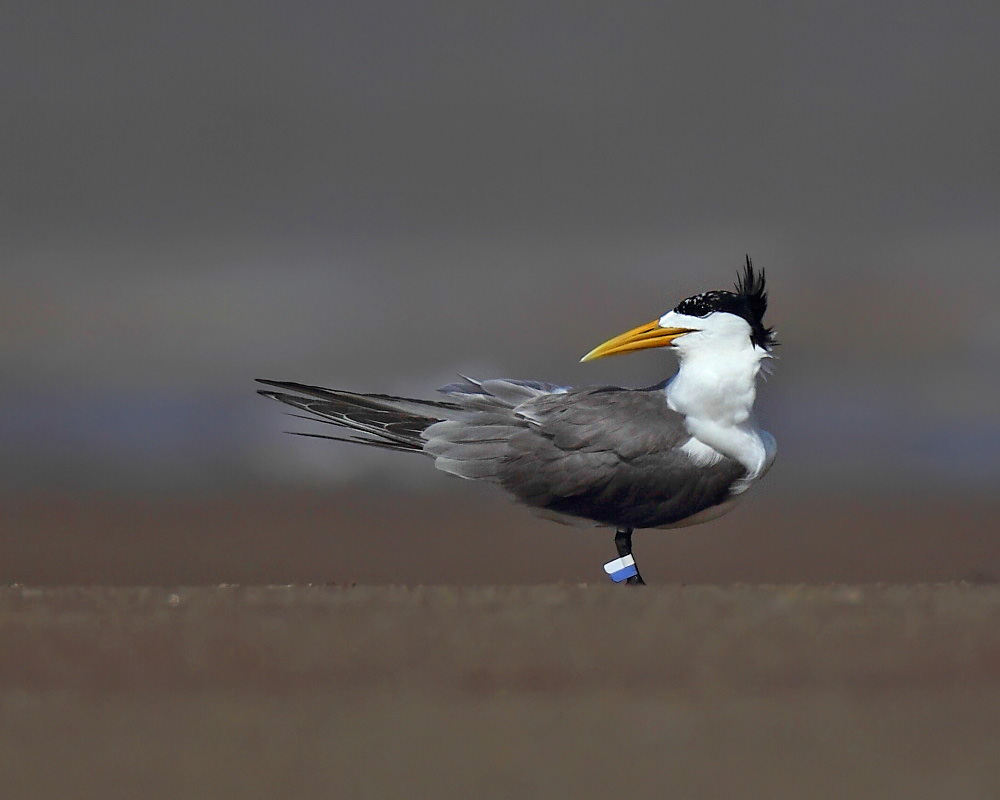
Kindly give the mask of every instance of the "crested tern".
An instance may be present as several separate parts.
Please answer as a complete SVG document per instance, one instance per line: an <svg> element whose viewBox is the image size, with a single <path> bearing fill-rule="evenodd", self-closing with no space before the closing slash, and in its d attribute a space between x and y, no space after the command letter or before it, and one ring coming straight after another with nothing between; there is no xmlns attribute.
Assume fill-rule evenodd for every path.
<svg viewBox="0 0 1000 800"><path fill-rule="evenodd" d="M669 380L643 390L608 386L577 388L530 380L465 378L440 389L446 400L427 400L339 390L285 381L258 381L282 391L262 390L258 393L311 414L309 418L351 430L350 436L307 435L430 456L439 470L462 478L493 482L538 514L561 521L613 527L619 561L610 564L632 564L632 534L635 529L680 527L711 520L726 512L770 467L777 452L774 437L757 427L753 415L757 378L775 343L773 329L764 326L767 299L764 271L756 272L748 255L733 291L709 291L686 298L658 318L602 343L580 361L667 346L677 354L678 370ZM636 567L629 566L628 584L644 583Z"/></svg>

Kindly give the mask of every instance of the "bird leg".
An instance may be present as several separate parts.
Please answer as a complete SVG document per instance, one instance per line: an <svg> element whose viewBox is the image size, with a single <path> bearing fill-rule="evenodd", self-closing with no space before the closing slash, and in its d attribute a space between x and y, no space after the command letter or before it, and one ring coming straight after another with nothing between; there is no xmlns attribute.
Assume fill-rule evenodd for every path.
<svg viewBox="0 0 1000 800"><path fill-rule="evenodd" d="M616 530L615 543L619 558L632 554L632 528L620 528ZM626 579L626 583L632 585L646 585L637 569L636 574Z"/></svg>

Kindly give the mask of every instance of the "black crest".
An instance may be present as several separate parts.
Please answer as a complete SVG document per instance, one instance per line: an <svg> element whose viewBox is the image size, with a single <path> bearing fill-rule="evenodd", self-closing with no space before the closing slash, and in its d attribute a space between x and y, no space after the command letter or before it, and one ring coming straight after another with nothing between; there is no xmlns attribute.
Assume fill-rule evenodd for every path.
<svg viewBox="0 0 1000 800"><path fill-rule="evenodd" d="M687 298L677 305L674 311L690 316L703 317L714 312L725 312L735 314L745 319L751 327L751 341L762 348L769 349L775 345L773 329L764 326L763 319L767 309L767 296L764 271L756 272L748 254L745 267L739 275L735 286L736 292L720 290L706 292Z"/></svg>

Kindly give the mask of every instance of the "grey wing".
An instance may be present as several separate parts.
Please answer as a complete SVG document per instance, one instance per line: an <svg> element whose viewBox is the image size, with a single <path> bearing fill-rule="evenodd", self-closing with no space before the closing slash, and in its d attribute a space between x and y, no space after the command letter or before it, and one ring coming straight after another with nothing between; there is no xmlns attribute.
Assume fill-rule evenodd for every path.
<svg viewBox="0 0 1000 800"><path fill-rule="evenodd" d="M437 467L462 477L494 481L529 506L593 520L599 524L640 528L668 525L728 500L731 485L746 472L741 465L725 457L711 466L697 466L680 447L689 439L682 417L668 408L661 392L613 388L575 389L508 381L486 381L446 388L459 405L477 404L490 415L474 420L455 419L430 425L424 432L425 450L436 457Z"/></svg>

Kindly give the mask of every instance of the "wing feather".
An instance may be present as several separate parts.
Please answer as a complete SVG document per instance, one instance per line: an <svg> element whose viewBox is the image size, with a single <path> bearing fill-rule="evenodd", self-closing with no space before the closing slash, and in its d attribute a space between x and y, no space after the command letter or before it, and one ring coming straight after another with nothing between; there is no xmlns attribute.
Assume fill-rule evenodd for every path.
<svg viewBox="0 0 1000 800"><path fill-rule="evenodd" d="M260 392L325 421L352 431L350 438L318 436L385 448L421 452L435 459L437 469L463 478L496 482L524 504L553 513L590 519L598 524L638 528L670 525L728 500L730 487L746 473L740 464L724 456L713 464L695 463L682 447L691 439L682 416L669 408L659 387L639 391L611 387L572 389L540 382L497 379L478 381L463 377L462 381L442 388L447 400L431 401L377 394L361 394L296 383L263 381L281 390Z"/></svg>

